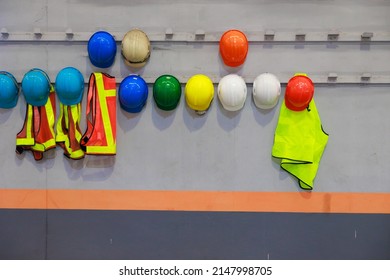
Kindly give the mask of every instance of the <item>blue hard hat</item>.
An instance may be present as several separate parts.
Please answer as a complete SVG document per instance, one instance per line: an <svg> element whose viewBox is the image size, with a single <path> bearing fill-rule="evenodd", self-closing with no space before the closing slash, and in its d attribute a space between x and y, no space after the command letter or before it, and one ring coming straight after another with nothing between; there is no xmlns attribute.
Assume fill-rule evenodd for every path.
<svg viewBox="0 0 390 280"><path fill-rule="evenodd" d="M88 52L91 63L95 66L101 68L105 68L109 67L113 64L115 57L117 49L115 40L111 34L105 31L98 31L92 35L88 42Z"/></svg>
<svg viewBox="0 0 390 280"><path fill-rule="evenodd" d="M71 67L66 67L61 70L57 75L56 79L55 84L56 93L61 103L65 105L73 105L77 104L81 102L84 91L84 80L83 76L80 71L75 68Z"/></svg>
<svg viewBox="0 0 390 280"><path fill-rule="evenodd" d="M8 72L4 71L0 71L0 108L8 109L16 106L18 99L19 86L18 85L16 80L13 75Z"/></svg>
<svg viewBox="0 0 390 280"><path fill-rule="evenodd" d="M22 82L22 91L27 103L34 106L44 106L48 99L50 91L50 82L49 78L46 73L42 69L34 68L27 72L24 76Z"/></svg>
<svg viewBox="0 0 390 280"><path fill-rule="evenodd" d="M119 101L122 108L126 111L132 113L136 113L140 112L146 103L148 95L148 87L144 79L137 75L130 75L124 79L121 83L119 89Z"/></svg>

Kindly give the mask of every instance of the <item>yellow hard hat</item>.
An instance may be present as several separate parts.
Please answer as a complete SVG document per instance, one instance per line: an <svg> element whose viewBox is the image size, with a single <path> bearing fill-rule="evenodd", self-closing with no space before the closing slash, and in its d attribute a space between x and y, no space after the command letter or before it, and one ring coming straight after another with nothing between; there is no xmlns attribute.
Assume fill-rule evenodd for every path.
<svg viewBox="0 0 390 280"><path fill-rule="evenodd" d="M142 31L138 29L133 29L126 33L122 41L121 46L121 52L126 64L132 67L140 68L144 66L148 60L150 56L150 42L148 36Z"/></svg>
<svg viewBox="0 0 390 280"><path fill-rule="evenodd" d="M214 87L212 82L210 78L202 74L198 74L191 77L187 82L185 89L185 96L186 102L189 107L194 110L199 114L204 114L209 107L213 99L214 95Z"/></svg>

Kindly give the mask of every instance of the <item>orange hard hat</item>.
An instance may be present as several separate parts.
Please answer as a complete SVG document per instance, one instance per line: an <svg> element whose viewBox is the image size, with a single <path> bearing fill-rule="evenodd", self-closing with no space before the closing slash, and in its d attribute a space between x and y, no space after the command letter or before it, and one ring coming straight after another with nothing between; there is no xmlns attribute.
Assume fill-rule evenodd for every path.
<svg viewBox="0 0 390 280"><path fill-rule="evenodd" d="M248 51L248 41L244 33L238 30L227 30L222 36L220 40L220 53L223 60L226 65L231 67L235 67L239 66L243 64L246 58Z"/></svg>
<svg viewBox="0 0 390 280"><path fill-rule="evenodd" d="M295 111L299 111L303 110L308 107L309 104L313 97L314 93L314 85L311 79L304 74L297 74L289 80L286 87L285 98L285 104L288 109Z"/></svg>

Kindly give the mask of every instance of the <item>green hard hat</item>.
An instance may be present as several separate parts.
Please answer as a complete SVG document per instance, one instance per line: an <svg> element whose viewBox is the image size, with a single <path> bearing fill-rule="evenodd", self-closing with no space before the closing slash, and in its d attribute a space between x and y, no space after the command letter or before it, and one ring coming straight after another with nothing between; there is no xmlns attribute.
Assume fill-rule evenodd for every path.
<svg viewBox="0 0 390 280"><path fill-rule="evenodd" d="M163 110L168 111L172 110L176 108L180 100L181 94L181 85L177 78L171 75L163 75L158 77L155 82L153 86L153 96L156 103L159 108Z"/></svg>

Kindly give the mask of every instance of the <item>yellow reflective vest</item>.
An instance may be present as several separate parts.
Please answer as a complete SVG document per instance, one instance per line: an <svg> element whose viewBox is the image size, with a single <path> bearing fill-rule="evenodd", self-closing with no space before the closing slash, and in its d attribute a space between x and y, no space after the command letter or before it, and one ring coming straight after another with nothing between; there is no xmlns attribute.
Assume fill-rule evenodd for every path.
<svg viewBox="0 0 390 280"><path fill-rule="evenodd" d="M314 100L313 98L307 109L300 111L289 110L283 101L280 111L278 122L275 132L272 153L273 157L281 159L280 165L282 169L293 175L298 179L299 185L302 189L309 190L313 190L313 184L319 165L322 155L328 140L328 134L324 132Z"/></svg>

